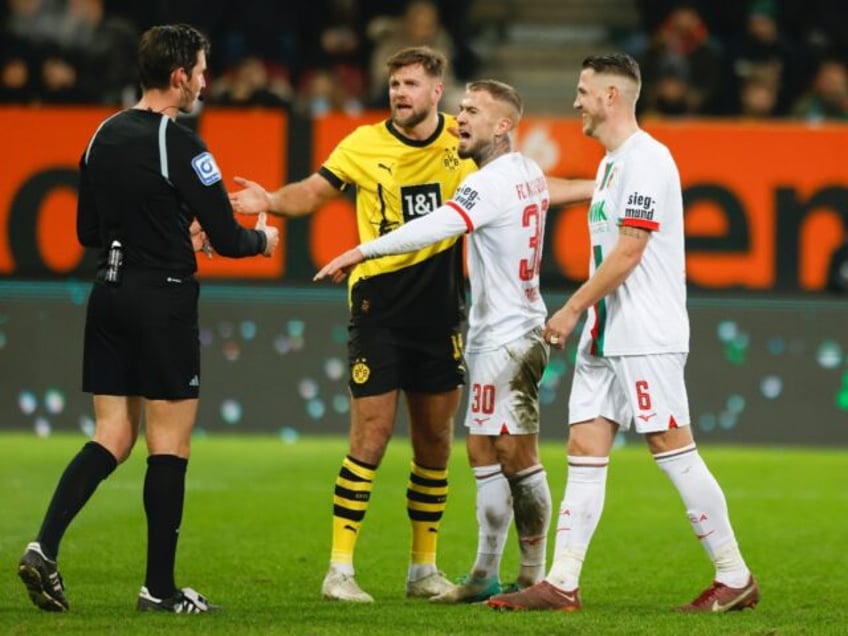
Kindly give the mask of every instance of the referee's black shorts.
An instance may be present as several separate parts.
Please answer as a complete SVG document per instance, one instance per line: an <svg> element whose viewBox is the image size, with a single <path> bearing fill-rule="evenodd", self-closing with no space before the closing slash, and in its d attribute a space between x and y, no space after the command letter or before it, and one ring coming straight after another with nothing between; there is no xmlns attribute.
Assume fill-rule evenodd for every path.
<svg viewBox="0 0 848 636"><path fill-rule="evenodd" d="M348 357L350 374L349 387L354 398L381 394L398 389L412 392L429 393L442 393L450 391L465 383L465 365L463 355L461 331L457 328L445 328L411 327L402 328L357 325L349 327Z"/></svg>
<svg viewBox="0 0 848 636"><path fill-rule="evenodd" d="M93 286L88 301L84 341L83 364L83 391L98 395L141 396L151 399L189 399L198 397L200 380L200 349L198 329L198 308L199 286L192 274L178 275L165 272L129 270L123 272L121 284L114 287L97 281Z"/></svg>

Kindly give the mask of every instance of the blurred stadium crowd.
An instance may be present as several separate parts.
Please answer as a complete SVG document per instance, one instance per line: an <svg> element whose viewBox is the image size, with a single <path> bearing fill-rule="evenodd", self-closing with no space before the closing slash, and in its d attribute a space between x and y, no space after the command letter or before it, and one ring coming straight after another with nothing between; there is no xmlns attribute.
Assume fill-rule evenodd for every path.
<svg viewBox="0 0 848 636"><path fill-rule="evenodd" d="M112 0L3 0L0 102L24 104L91 103L127 106L137 98L135 51L139 34L153 24L188 22L207 32L212 42L207 100L216 104L278 107L313 116L335 111L352 113L386 106L384 58L403 45L428 44L446 51L452 62L451 84L461 84L483 70L493 74L474 47L478 27L472 17L474 0L313 0L295 3L258 0L149 0L141 3ZM640 60L645 78L641 111L661 117L726 116L763 119L787 117L812 121L848 119L848 3L844 0L741 0L737 2L654 0L632 0L638 11L640 26L610 43Z"/></svg>

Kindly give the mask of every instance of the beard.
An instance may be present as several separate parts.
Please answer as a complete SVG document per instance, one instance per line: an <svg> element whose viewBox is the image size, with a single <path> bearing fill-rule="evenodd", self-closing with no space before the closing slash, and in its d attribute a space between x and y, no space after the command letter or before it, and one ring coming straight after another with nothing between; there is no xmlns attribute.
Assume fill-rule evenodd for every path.
<svg viewBox="0 0 848 636"><path fill-rule="evenodd" d="M428 118L430 114L430 110L420 111L416 111L413 109L409 114L404 117L400 116L394 107L391 114L392 121L398 128L409 129L413 128Z"/></svg>
<svg viewBox="0 0 848 636"><path fill-rule="evenodd" d="M463 146L457 146L457 156L461 159L474 158L477 148L469 145Z"/></svg>
<svg viewBox="0 0 848 636"><path fill-rule="evenodd" d="M583 118L581 123L582 129L583 134L588 137L595 138L595 135L598 124L599 123L597 119L591 116L586 116L588 117Z"/></svg>
<svg viewBox="0 0 848 636"><path fill-rule="evenodd" d="M488 142L481 140L477 140L474 144L458 145L457 150L457 156L461 159L471 159L478 167L484 164L499 152L495 141Z"/></svg>

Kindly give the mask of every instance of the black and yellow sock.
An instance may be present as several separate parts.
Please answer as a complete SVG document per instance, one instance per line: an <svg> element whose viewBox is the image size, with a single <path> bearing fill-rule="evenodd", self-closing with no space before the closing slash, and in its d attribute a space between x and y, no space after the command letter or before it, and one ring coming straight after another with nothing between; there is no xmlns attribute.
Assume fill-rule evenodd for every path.
<svg viewBox="0 0 848 636"><path fill-rule="evenodd" d="M339 564L352 564L358 533L368 507L377 467L359 461L348 455L344 460L335 483L333 502L333 531L330 563Z"/></svg>
<svg viewBox="0 0 848 636"><path fill-rule="evenodd" d="M447 469L433 469L421 467L412 461L407 493L408 515L412 525L412 543L410 559L412 564L433 565L436 561L436 552L440 522L445 510L448 490Z"/></svg>

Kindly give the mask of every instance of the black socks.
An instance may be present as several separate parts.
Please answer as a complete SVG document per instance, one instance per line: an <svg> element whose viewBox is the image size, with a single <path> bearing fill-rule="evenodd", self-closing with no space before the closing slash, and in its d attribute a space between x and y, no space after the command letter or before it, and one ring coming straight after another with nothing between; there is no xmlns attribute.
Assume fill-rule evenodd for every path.
<svg viewBox="0 0 848 636"><path fill-rule="evenodd" d="M118 464L117 459L104 447L93 440L84 445L80 452L70 461L58 483L37 538L46 557L52 560L57 559L61 539L73 519L92 495L102 480L112 473Z"/></svg>
<svg viewBox="0 0 848 636"><path fill-rule="evenodd" d="M147 460L148 467L145 476L143 498L148 528L147 565L145 585L152 596L162 599L172 597L176 592L174 576L175 559L179 530L182 518L185 487L185 478L188 460L174 455L150 455Z"/></svg>

